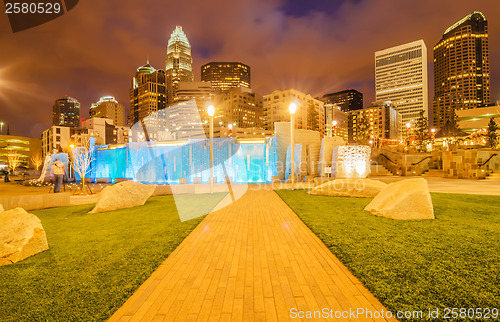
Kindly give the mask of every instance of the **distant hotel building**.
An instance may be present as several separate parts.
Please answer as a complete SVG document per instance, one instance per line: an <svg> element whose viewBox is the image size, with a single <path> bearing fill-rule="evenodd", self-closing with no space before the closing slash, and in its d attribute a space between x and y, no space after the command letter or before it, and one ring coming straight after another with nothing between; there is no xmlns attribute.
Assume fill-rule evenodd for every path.
<svg viewBox="0 0 500 322"><path fill-rule="evenodd" d="M225 92L231 89L240 87L251 88L251 70L249 66L239 62L211 62L201 67L201 81L211 82L212 86L216 92Z"/></svg>
<svg viewBox="0 0 500 322"><path fill-rule="evenodd" d="M166 59L166 69L165 67L168 89L168 104L172 104L175 92L178 88L180 82L192 82L194 79L192 68L192 64L191 47L187 37L181 27L177 25L168 41Z"/></svg>
<svg viewBox="0 0 500 322"><path fill-rule="evenodd" d="M375 52L375 75L376 101L392 101L398 111L401 115L403 127L407 123L411 123L413 127L419 117L420 111L424 111L425 117L428 117L428 89L427 66L427 49L423 40L420 40L383 50Z"/></svg>
<svg viewBox="0 0 500 322"><path fill-rule="evenodd" d="M113 96L105 96L100 98L98 102L92 104L89 113L91 118L95 117L100 118L106 118L113 119L114 125L121 126L126 126L125 114L125 110L123 105L117 102Z"/></svg>
<svg viewBox="0 0 500 322"><path fill-rule="evenodd" d="M76 127L80 127L80 103L75 99L66 95L65 97L56 100L53 106L53 125L57 126Z"/></svg>
<svg viewBox="0 0 500 322"><path fill-rule="evenodd" d="M216 112L214 120L216 125L223 126L228 126L230 123L232 127L244 128L257 128L262 129L263 107L263 102L261 98L249 88L240 87L238 88L234 88L224 93L216 94L214 101Z"/></svg>
<svg viewBox="0 0 500 322"><path fill-rule="evenodd" d="M345 90L333 93L325 94L320 100L327 104L333 104L340 107L341 111L345 112L364 108L363 107L363 94L353 89Z"/></svg>
<svg viewBox="0 0 500 322"><path fill-rule="evenodd" d="M295 114L295 127L298 129L314 130L319 131L321 135L325 135L325 114L324 103L312 97L312 96L293 89L289 89L281 91L276 90L270 94L264 96L264 127L268 130L273 130L275 122L290 122L289 104L293 102L298 106Z"/></svg>
<svg viewBox="0 0 500 322"><path fill-rule="evenodd" d="M128 123L131 127L136 123L142 120L147 116L165 108L167 99L166 88L166 80L165 71L154 69L149 63L138 68L134 77L133 76L130 92L130 108L128 116Z"/></svg>
<svg viewBox="0 0 500 322"><path fill-rule="evenodd" d="M399 112L394 107L391 102L374 102L371 107L360 110L356 110L348 112L348 136L349 142L357 142L360 135L360 131L359 124L362 122L367 122L369 131L368 137L373 140L390 140L401 139L402 119Z"/></svg>
<svg viewBox="0 0 500 322"><path fill-rule="evenodd" d="M441 128L453 115L453 110L467 109L490 104L490 76L487 23L485 16L480 12L476 11L465 17L447 29L442 38L434 47L434 72L435 92L433 104L434 127Z"/></svg>

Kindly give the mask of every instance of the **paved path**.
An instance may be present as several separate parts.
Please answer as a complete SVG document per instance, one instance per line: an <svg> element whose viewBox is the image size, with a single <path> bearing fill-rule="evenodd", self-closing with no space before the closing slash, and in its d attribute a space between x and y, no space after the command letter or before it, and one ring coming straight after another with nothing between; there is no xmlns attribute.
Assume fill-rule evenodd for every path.
<svg viewBox="0 0 500 322"><path fill-rule="evenodd" d="M329 308L338 311L361 308L373 311L386 310L307 227L267 184L268 190L253 191L254 186L240 199L232 205L210 214L202 222L160 266L152 275L112 317L110 321L242 321L275 321L289 320L291 307L303 311Z"/></svg>

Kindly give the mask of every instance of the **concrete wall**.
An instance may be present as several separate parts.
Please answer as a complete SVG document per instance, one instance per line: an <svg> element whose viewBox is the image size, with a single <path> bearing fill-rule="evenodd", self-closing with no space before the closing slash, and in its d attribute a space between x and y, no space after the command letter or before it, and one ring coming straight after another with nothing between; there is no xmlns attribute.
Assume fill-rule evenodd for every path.
<svg viewBox="0 0 500 322"><path fill-rule="evenodd" d="M442 162L444 173L444 177L451 178L478 179L485 178L488 171L496 171L500 170L500 151L471 149L469 150L445 151L442 155ZM480 165L488 160L495 153L497 154L485 165L481 167Z"/></svg>
<svg viewBox="0 0 500 322"><path fill-rule="evenodd" d="M4 210L8 210L20 207L26 210L30 210L50 208L54 207L69 206L70 204L70 193L51 193L49 194L35 194L19 196L0 197L0 204L3 206Z"/></svg>

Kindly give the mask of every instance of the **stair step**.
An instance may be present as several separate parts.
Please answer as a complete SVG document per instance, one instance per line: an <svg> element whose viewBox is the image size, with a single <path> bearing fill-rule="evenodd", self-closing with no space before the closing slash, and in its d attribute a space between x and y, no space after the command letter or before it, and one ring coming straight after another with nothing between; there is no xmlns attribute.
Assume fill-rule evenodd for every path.
<svg viewBox="0 0 500 322"><path fill-rule="evenodd" d="M376 164L378 165L371 165L370 168L370 175L373 176L392 176L393 174L382 165Z"/></svg>

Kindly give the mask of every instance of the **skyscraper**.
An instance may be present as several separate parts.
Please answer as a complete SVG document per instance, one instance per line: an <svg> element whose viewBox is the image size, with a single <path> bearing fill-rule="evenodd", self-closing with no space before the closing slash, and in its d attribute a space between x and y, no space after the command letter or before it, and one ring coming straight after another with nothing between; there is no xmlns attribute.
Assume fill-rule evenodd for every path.
<svg viewBox="0 0 500 322"><path fill-rule="evenodd" d="M174 95L180 81L185 81L190 82L194 81L194 78L192 70L192 66L191 47L187 37L181 27L177 25L168 41L166 59L166 73L168 88L168 104L172 104Z"/></svg>
<svg viewBox="0 0 500 322"><path fill-rule="evenodd" d="M113 120L115 126L126 126L125 117L125 111L124 106L116 101L115 97L111 96L105 96L100 98L98 102L92 104L89 112L91 119L92 117L103 118L108 118Z"/></svg>
<svg viewBox="0 0 500 322"><path fill-rule="evenodd" d="M364 108L363 107L363 94L353 89L349 89L341 91L327 94L325 94L320 100L327 104L333 104L339 107L341 111L345 112Z"/></svg>
<svg viewBox="0 0 500 322"><path fill-rule="evenodd" d="M424 115L428 118L428 89L427 66L427 49L423 40L420 40L375 52L375 75L376 101L391 101L395 106L397 111L401 114L401 118L403 126L407 123L415 124L419 116L420 111L424 111Z"/></svg>
<svg viewBox="0 0 500 322"><path fill-rule="evenodd" d="M225 92L231 89L240 87L249 88L251 87L251 70L249 66L239 62L211 62L201 66L201 80L204 81L211 82L212 86L217 93Z"/></svg>
<svg viewBox="0 0 500 322"><path fill-rule="evenodd" d="M434 126L440 128L452 117L454 109L467 109L490 104L490 77L487 24L485 16L480 12L474 11L447 29L442 38L434 47L434 71L435 93L433 102Z"/></svg>
<svg viewBox="0 0 500 322"><path fill-rule="evenodd" d="M75 99L66 95L65 97L56 100L53 106L53 125L57 126L74 127L79 127L80 123L80 103Z"/></svg>
<svg viewBox="0 0 500 322"><path fill-rule="evenodd" d="M142 120L147 116L165 108L166 106L167 93L165 81L166 81L165 70L157 70L148 64L145 65L138 68L135 75L132 79L132 85L130 91L130 108L128 116L128 122L130 126Z"/></svg>

